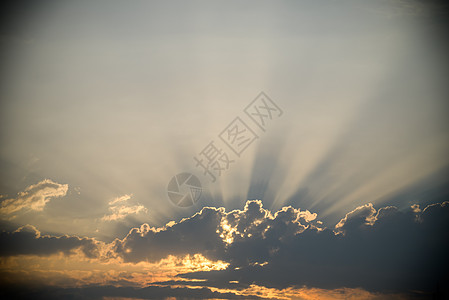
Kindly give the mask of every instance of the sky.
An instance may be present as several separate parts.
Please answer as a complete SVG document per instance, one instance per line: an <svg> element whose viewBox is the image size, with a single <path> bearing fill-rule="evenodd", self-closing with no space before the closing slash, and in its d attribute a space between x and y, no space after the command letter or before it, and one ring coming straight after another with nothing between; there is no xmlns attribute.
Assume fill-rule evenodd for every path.
<svg viewBox="0 0 449 300"><path fill-rule="evenodd" d="M206 1L37 1L11 1L2 10L0 33L0 281L2 298L47 299L69 298L82 299L430 299L448 296L449 210L448 42L445 38L449 6L441 1L396 0Z"/></svg>

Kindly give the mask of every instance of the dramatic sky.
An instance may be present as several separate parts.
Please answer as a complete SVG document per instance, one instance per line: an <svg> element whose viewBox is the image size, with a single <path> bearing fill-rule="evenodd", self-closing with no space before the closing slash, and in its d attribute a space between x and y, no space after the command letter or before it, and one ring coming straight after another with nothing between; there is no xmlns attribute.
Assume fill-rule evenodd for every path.
<svg viewBox="0 0 449 300"><path fill-rule="evenodd" d="M0 38L0 282L2 298L49 299L130 299L399 299L445 297L449 283L449 93L448 42L446 38L449 6L441 1L386 0L204 1L45 1L14 1L2 7ZM166 191L173 176L183 173L193 174L201 184L201 196L192 206L174 205ZM178 193L190 192L184 185Z"/></svg>

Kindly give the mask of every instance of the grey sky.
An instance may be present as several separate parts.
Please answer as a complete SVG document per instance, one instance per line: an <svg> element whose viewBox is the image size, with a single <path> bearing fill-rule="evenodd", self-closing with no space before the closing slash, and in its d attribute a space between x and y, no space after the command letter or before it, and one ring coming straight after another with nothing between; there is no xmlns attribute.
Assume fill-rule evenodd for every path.
<svg viewBox="0 0 449 300"><path fill-rule="evenodd" d="M17 224L32 223L43 231L114 237L143 222L159 225L191 215L203 206L224 206L229 209L242 207L247 199L261 199L268 208L278 209L287 204L316 212L331 222L337 222L345 212L368 202L388 202L391 197L448 167L448 135L444 59L428 7L419 2L381 1L326 1L193 1L135 2L131 5L120 1L45 2L32 8L18 8L2 38L3 55L6 66L2 71L1 118L1 193L6 199L47 178L70 187L66 196L50 201L42 213L28 212L8 220ZM201 201L191 209L178 209L166 197L166 185L172 176L183 171L197 171L192 158L224 129L260 91L264 91L286 112L214 185L199 174L206 190ZM129 206L143 205L149 212L132 215L120 222L104 222L100 219L110 212L108 202L130 194ZM432 200L412 199L416 202Z"/></svg>

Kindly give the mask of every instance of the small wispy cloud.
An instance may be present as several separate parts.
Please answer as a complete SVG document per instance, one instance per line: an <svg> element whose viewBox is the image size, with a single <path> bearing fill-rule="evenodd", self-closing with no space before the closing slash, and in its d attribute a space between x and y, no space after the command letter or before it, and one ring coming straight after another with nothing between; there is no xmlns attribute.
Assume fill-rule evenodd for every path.
<svg viewBox="0 0 449 300"><path fill-rule="evenodd" d="M148 210L142 205L131 205L126 202L132 198L132 194L126 194L116 198L108 203L109 205L109 209L110 213L102 217L101 221L115 221L123 219L130 215L135 214L144 213L148 213Z"/></svg>
<svg viewBox="0 0 449 300"><path fill-rule="evenodd" d="M128 201L130 198L131 200L132 194L125 194L125 195L118 197L114 199L107 204L111 205L115 205L115 204Z"/></svg>

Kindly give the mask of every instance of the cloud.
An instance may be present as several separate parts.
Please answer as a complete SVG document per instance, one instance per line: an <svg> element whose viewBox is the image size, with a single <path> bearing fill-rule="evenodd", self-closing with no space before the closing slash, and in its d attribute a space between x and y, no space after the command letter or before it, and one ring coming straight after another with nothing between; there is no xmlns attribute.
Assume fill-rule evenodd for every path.
<svg viewBox="0 0 449 300"><path fill-rule="evenodd" d="M357 228L364 225L372 225L375 220L375 215L376 211L371 203L358 207L352 211L346 214L346 216L334 227L342 232L346 231L349 228Z"/></svg>
<svg viewBox="0 0 449 300"><path fill-rule="evenodd" d="M252 284L276 288L285 288L293 286L305 286L328 289L346 287L378 292L407 292L411 290L430 292L443 285L447 279L449 244L449 203L430 205L420 212L414 206L403 212L392 206L376 210L372 204L363 205L350 212L333 228L327 228L317 221L315 214L286 206L274 214L263 208L261 201L248 201L244 209L225 212L224 208L205 207L198 213L177 223L171 223L162 228L153 228L146 224L131 230L124 239L113 241L114 253L128 262L151 261L157 260L167 255L180 255L200 253L209 259L222 260L230 264L226 270L187 273L181 276L187 279L206 279L209 285L224 288L231 288L233 280L246 287Z"/></svg>
<svg viewBox="0 0 449 300"><path fill-rule="evenodd" d="M59 253L46 256L28 255L21 255L5 257L0 257L0 282L8 282L12 284L26 285L31 282L42 286L49 285L65 287L99 285L112 285L121 286L144 287L161 282L172 281L176 279L176 274L199 271L205 271L225 269L228 264L218 261L211 261L199 254L181 257L170 256L154 263L141 262L136 264L132 263L125 263L119 259L101 257L87 258L78 248L73 254L67 255Z"/></svg>
<svg viewBox="0 0 449 300"><path fill-rule="evenodd" d="M53 198L62 197L67 194L68 186L67 184L60 184L53 181L49 179L46 179L36 184L29 186L22 192L20 192L16 198L7 199L2 201L0 205L0 214L6 215L10 215L23 210L27 210L42 211L47 203Z"/></svg>
<svg viewBox="0 0 449 300"><path fill-rule="evenodd" d="M89 238L82 238L74 236L62 236L58 237L45 235L43 237L40 232L32 225L25 225L13 232L0 232L0 243L2 246L0 249L0 256L32 255L45 256L61 252L65 254L71 254L75 249L80 249L86 257L94 257L98 255L98 248L99 242Z"/></svg>
<svg viewBox="0 0 449 300"><path fill-rule="evenodd" d="M205 207L190 218L186 218L177 223L171 222L162 228L151 227L147 224L143 224L140 228L133 228L124 239L114 241L114 251L126 261L134 262L143 261L153 261L158 260L168 255L182 255L200 253L211 259L225 259L232 262L240 257L248 258L244 252L237 255L232 254L234 244L247 241L262 240L281 240L288 239L302 232L309 226L315 226L319 223L309 223L317 216L307 211L303 211L289 207L285 207L273 215L269 210L263 208L261 201L254 200L247 202L243 210L234 210L226 213L224 208ZM271 249L268 250L262 257L268 258ZM244 251L251 251L250 248Z"/></svg>
<svg viewBox="0 0 449 300"><path fill-rule="evenodd" d="M132 195L123 195L125 196L118 197L108 203L109 207L110 214L103 216L102 219L104 221L115 221L123 219L132 214L146 213L149 211L142 205L130 205L125 203L130 199Z"/></svg>
<svg viewBox="0 0 449 300"><path fill-rule="evenodd" d="M151 227L147 224L143 224L140 228L133 228L124 239L114 241L114 253L123 258L126 262L155 261L159 260L169 255L180 255L201 253L211 258L217 256L217 252L224 252L224 244L223 240L217 232L224 212L224 208L203 208L201 211L190 218L184 219L181 222L169 225L163 228L155 228Z"/></svg>
<svg viewBox="0 0 449 300"><path fill-rule="evenodd" d="M59 253L76 260L78 256L69 255L79 252L89 259L86 263L99 265L98 270L112 268L107 277L101 277L105 284L128 286L140 283L174 287L203 287L228 291L237 291L243 295L254 290L262 290L272 293L305 293L302 288L336 291L343 288L353 291L358 290L376 294L401 295L407 298L423 295L427 297L437 290L447 286L449 261L449 202L430 205L418 211L416 204L403 211L391 206L376 209L372 204L363 205L346 214L335 226L327 228L318 220L316 214L291 207L285 207L274 213L264 208L261 201L253 200L247 202L243 209L226 212L224 208L206 207L191 217L156 228L145 224L133 229L122 239L118 239L108 244L91 239L72 236L51 237L42 235L35 227L28 225L9 233L3 232L0 236L1 245L8 245L0 250L0 255L11 259L20 255L35 255L47 257ZM67 275L75 281L80 280L85 284L99 279L98 275L83 273L89 267L80 267L80 275ZM128 197L121 197L121 201L113 200L113 205L128 201ZM174 266L161 272L161 268L168 263ZM220 268L210 267L220 263Z"/></svg>
<svg viewBox="0 0 449 300"><path fill-rule="evenodd" d="M115 205L115 204L128 201L130 198L131 200L132 195L125 194L125 195L118 197L114 199L107 204L111 205Z"/></svg>
<svg viewBox="0 0 449 300"><path fill-rule="evenodd" d="M46 286L33 287L24 291L23 286L7 286L2 288L1 295L8 299L16 298L17 295L26 296L26 299L59 299L63 298L78 299L143 299L173 299L201 299L265 299L257 296L246 296L240 295L230 292L225 292L213 291L208 288L204 288L192 289L184 287L169 287L151 286L144 288L123 287L109 286L94 286L71 288L65 288Z"/></svg>

